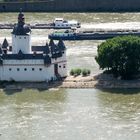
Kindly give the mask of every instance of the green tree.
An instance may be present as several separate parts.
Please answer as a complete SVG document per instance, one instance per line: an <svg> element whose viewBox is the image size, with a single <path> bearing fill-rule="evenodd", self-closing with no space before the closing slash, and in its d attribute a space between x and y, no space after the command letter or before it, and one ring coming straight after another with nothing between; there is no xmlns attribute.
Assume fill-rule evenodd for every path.
<svg viewBox="0 0 140 140"><path fill-rule="evenodd" d="M140 73L140 38L135 36L125 36L121 37L116 37L112 39L110 39L98 46L98 51L97 49L98 54L95 58L101 69L103 69L112 73L116 76L121 76L123 80L124 79L130 79L134 77L135 75Z"/></svg>

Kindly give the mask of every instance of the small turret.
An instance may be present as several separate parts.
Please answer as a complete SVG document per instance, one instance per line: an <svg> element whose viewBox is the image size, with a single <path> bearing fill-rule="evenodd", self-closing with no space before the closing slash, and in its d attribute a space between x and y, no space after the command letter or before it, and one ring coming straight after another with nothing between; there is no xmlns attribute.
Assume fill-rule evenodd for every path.
<svg viewBox="0 0 140 140"><path fill-rule="evenodd" d="M49 46L47 42L45 46L45 51L44 52L45 54L49 54L50 52Z"/></svg>
<svg viewBox="0 0 140 140"><path fill-rule="evenodd" d="M3 50L6 55L7 53L7 52L9 44L6 38L5 38L2 45L2 50Z"/></svg>

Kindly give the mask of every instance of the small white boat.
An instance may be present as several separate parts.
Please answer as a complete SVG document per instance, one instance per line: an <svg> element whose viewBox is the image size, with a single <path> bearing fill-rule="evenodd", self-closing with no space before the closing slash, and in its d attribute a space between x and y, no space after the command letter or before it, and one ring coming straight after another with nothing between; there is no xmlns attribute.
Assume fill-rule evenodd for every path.
<svg viewBox="0 0 140 140"><path fill-rule="evenodd" d="M76 28L80 28L81 26L81 25L78 21L74 20L69 21L65 20L62 18L55 18L54 22L53 23L55 28L60 29L69 29L75 27Z"/></svg>

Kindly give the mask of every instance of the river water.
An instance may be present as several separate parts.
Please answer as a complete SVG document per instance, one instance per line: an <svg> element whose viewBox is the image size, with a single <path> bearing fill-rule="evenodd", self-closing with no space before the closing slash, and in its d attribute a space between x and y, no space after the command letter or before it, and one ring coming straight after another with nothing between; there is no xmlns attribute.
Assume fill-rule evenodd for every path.
<svg viewBox="0 0 140 140"><path fill-rule="evenodd" d="M29 90L24 90L19 92L13 91L0 92L0 140L136 140L140 139L140 90L121 90L123 89L115 90L80 89L52 89L48 91L41 91L33 89ZM66 19L75 19L81 22L83 28L106 29L140 29L140 13L69 13L26 13L26 23L39 23L52 22L55 17L62 17ZM94 59L94 58L97 53L97 46L103 41L85 41L69 42L65 42L67 48L68 72L71 68L84 67L89 68L92 72L94 74L100 71ZM45 44L47 40L47 35L53 30L32 30L32 44ZM0 13L0 23L7 23L16 22L17 13ZM0 38L1 44L4 37L6 37L11 44L10 34L11 30L0 30Z"/></svg>

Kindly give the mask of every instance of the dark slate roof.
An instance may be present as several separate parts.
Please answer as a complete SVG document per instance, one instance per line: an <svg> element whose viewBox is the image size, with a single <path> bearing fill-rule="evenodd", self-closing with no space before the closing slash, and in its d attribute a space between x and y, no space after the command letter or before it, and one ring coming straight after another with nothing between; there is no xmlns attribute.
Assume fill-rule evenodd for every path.
<svg viewBox="0 0 140 140"><path fill-rule="evenodd" d="M59 46L60 50L65 50L66 48L64 42L60 39L58 43L58 48Z"/></svg>
<svg viewBox="0 0 140 140"><path fill-rule="evenodd" d="M52 58L57 58L62 57L62 53L60 52L58 53L56 53L52 54Z"/></svg>
<svg viewBox="0 0 140 140"><path fill-rule="evenodd" d="M42 52L46 54L49 54L50 52L49 46L32 46L32 51L35 52Z"/></svg>
<svg viewBox="0 0 140 140"><path fill-rule="evenodd" d="M50 47L49 46L48 41L47 43L46 41L46 46Z"/></svg>
<svg viewBox="0 0 140 140"><path fill-rule="evenodd" d="M11 58L11 60L20 59L44 59L43 54L26 54L20 55L22 54L18 55L20 54L3 54L2 57L2 59L6 59L10 60Z"/></svg>
<svg viewBox="0 0 140 140"><path fill-rule="evenodd" d="M3 54L2 48L0 46L0 54Z"/></svg>
<svg viewBox="0 0 140 140"><path fill-rule="evenodd" d="M9 44L6 38L5 38L2 45L2 48L7 50L7 48L9 45Z"/></svg>
<svg viewBox="0 0 140 140"><path fill-rule="evenodd" d="M29 35L27 34L31 32L31 30L30 26L26 25L25 22L24 14L22 12L22 10L21 10L18 16L18 24L15 25L13 30L12 34L17 35Z"/></svg>
<svg viewBox="0 0 140 140"><path fill-rule="evenodd" d="M19 49L18 55L23 55L23 52L20 50Z"/></svg>
<svg viewBox="0 0 140 140"><path fill-rule="evenodd" d="M31 28L27 25L26 24L22 25L17 24L16 26L15 24L14 30L13 28L12 34L17 35L29 35L27 34L31 32Z"/></svg>
<svg viewBox="0 0 140 140"><path fill-rule="evenodd" d="M44 58L44 64L51 64L51 59L47 54Z"/></svg>
<svg viewBox="0 0 140 140"><path fill-rule="evenodd" d="M51 59L49 55L37 54L22 54L21 50L20 52L19 50L19 54L3 54L0 58L0 59L2 62L3 64L3 60L27 60L32 59L36 60L40 59L44 60L44 64L46 65L50 65L51 63Z"/></svg>
<svg viewBox="0 0 140 140"><path fill-rule="evenodd" d="M55 46L55 44L53 40L51 39L49 43L49 46Z"/></svg>
<svg viewBox="0 0 140 140"><path fill-rule="evenodd" d="M49 47L50 45L51 52L52 54L60 51L58 47L54 42L53 40L50 40Z"/></svg>
<svg viewBox="0 0 140 140"><path fill-rule="evenodd" d="M56 46L51 46L51 52L52 54L60 52L59 48L57 47L59 46L54 45Z"/></svg>

